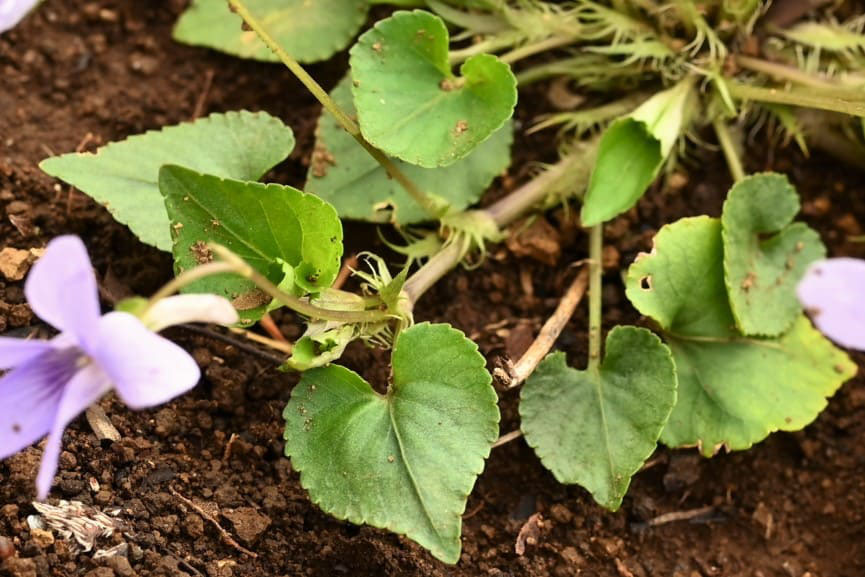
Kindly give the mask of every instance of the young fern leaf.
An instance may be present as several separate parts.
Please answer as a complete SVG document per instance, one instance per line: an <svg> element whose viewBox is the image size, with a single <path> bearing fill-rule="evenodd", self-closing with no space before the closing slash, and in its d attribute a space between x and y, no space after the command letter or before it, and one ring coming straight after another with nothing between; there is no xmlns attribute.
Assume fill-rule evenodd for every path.
<svg viewBox="0 0 865 577"><path fill-rule="evenodd" d="M475 344L449 325L423 323L404 330L397 338L392 356L393 380L386 394L379 394L356 373L335 365L307 371L293 392L284 412L286 452L313 502L335 517L359 524L364 523L408 536L445 563L456 563L460 556L461 519L468 496L498 435L499 410L490 376Z"/></svg>

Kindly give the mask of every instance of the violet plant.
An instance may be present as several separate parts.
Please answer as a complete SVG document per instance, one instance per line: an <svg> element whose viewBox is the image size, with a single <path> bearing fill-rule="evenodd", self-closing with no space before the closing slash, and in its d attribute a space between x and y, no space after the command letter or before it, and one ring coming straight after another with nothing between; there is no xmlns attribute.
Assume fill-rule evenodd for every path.
<svg viewBox="0 0 865 577"><path fill-rule="evenodd" d="M52 240L27 277L25 292L29 305L40 318L62 332L48 341L0 337L0 369L9 370L0 380L0 395L4 400L0 413L0 460L16 453L47 435L47 440L37 480L38 498L43 501L47 497L57 469L63 431L72 420L112 389L130 409L144 409L164 403L192 389L199 382L200 372L194 360L183 349L153 332L174 324L196 321L234 324L238 316L228 301L211 295L177 296L158 300L144 310L141 318L119 311L100 315L97 285L85 247L78 237L66 236Z"/></svg>
<svg viewBox="0 0 865 577"><path fill-rule="evenodd" d="M0 34L14 27L38 4L40 0L0 0Z"/></svg>
<svg viewBox="0 0 865 577"><path fill-rule="evenodd" d="M290 347L256 336L288 355L280 368L304 372L285 409L285 452L315 504L338 518L404 533L447 563L459 560L461 519L470 492L498 435L499 410L491 378L474 342L448 324L412 323L421 295L458 264L471 266L521 218L561 203L579 202L589 241L588 273L578 277L537 345L498 375L506 388L521 386L520 430L504 435L501 442L522 435L560 482L582 485L608 510L620 507L631 479L660 442L672 448L697 446L703 455L748 448L776 430L798 430L816 418L830 396L857 370L851 360L810 326L795 293L806 268L826 255L818 233L795 221L799 196L782 174L745 175L740 156L744 130L769 118L804 146L806 112L833 123L835 149L861 149L863 34L852 21L838 41L827 45L828 21L784 30L766 21L765 60L745 52L748 37L771 16L762 2L567 2L484 0L395 0L389 4L429 10L397 10L362 33L349 51L349 72L328 94L300 65L342 50L361 28L374 1L229 0L195 0L176 26L177 39L239 55L284 63L323 105L305 189L257 181L294 149L292 130L267 113L230 112L128 138L91 153L47 158L40 167L94 197L146 243L173 253L178 281L169 287L229 299L244 326L283 306L307 320L307 332ZM627 268L626 295L656 330L622 325L601 339L603 224L630 209L659 176L675 168L702 124L712 128L735 180L720 218L692 217L667 225L656 236L654 249ZM509 166L518 87L552 76L567 82L576 103L535 127L564 126L561 160L513 192L486 208L472 208L493 179ZM407 241L408 264L394 275L379 256L369 255L358 294L333 288L343 252L342 218L394 224ZM359 375L335 363L354 339L392 350L392 380L381 396ZM589 357L585 370L570 367L561 351L543 357L589 285Z"/></svg>

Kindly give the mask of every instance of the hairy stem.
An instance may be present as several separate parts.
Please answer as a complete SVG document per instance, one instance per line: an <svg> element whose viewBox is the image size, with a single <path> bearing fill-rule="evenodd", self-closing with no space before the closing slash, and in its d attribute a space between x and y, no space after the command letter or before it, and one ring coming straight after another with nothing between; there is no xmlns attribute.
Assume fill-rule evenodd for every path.
<svg viewBox="0 0 865 577"><path fill-rule="evenodd" d="M449 52L449 62L452 64L458 64L477 54L490 53L496 52L502 49L509 48L519 42L519 37L505 35L503 36L494 36L461 49L453 50Z"/></svg>
<svg viewBox="0 0 865 577"><path fill-rule="evenodd" d="M727 79L727 84L732 97L741 100L782 104L837 112L854 116L865 117L865 100L828 95L813 92L807 93L805 92L755 86Z"/></svg>
<svg viewBox="0 0 865 577"><path fill-rule="evenodd" d="M145 310L144 314L161 299L171 296L187 286L201 279L218 274L230 273L234 272L234 267L228 263L222 262L210 262L183 272L167 283L155 293L151 297Z"/></svg>
<svg viewBox="0 0 865 577"><path fill-rule="evenodd" d="M316 306L308 301L283 292L274 284L226 247L218 245L209 245L210 249L224 261L232 267L232 272L250 280L260 289L277 301L298 313L316 319L349 323L379 322L392 318L387 312L371 310L363 311L342 311L328 309Z"/></svg>
<svg viewBox="0 0 865 577"><path fill-rule="evenodd" d="M546 39L524 45L514 49L500 56L500 60L508 64L512 64L520 60L539 53L569 45L578 42L580 38L569 36L553 36Z"/></svg>
<svg viewBox="0 0 865 577"><path fill-rule="evenodd" d="M499 228L507 226L545 199L550 185L554 183L571 169L573 164L583 162L583 157L571 154L552 167L489 207L482 210L488 214ZM432 286L459 263L463 255L459 243L450 243L432 257L418 270L407 279L403 289L412 305Z"/></svg>
<svg viewBox="0 0 865 577"><path fill-rule="evenodd" d="M292 354L293 348L292 344L286 341L282 341L266 337L241 328L229 327L229 330L233 333L241 335L250 340L287 354Z"/></svg>
<svg viewBox="0 0 865 577"><path fill-rule="evenodd" d="M230 6L258 36L279 58L282 62L323 106L329 112L335 117L342 127L347 132L384 168L388 175L399 183L409 194L431 217L438 218L443 208L425 193L406 176L387 155L371 144L363 137L358 124L335 103L326 92L306 71L298 62L283 49L247 8L243 0L228 0Z"/></svg>
<svg viewBox="0 0 865 577"><path fill-rule="evenodd" d="M779 63L760 59L743 55L735 55L735 63L740 67L749 70L765 74L776 80L788 81L805 86L821 89L828 90L839 88L837 85L822 78L805 72L799 69Z"/></svg>
<svg viewBox="0 0 865 577"><path fill-rule="evenodd" d="M730 172L735 182L739 182L745 178L745 172L737 150L729 130L722 117L716 117L712 123L727 163Z"/></svg>
<svg viewBox="0 0 865 577"><path fill-rule="evenodd" d="M589 345L588 372L598 373L601 354L602 293L602 256L603 234L603 224L598 224L590 229L589 280Z"/></svg>

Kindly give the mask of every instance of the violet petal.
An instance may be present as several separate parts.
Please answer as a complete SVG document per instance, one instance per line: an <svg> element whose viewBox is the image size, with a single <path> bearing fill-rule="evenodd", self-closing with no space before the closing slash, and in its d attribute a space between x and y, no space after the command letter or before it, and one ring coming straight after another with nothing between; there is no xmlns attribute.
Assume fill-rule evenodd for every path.
<svg viewBox="0 0 865 577"><path fill-rule="evenodd" d="M97 284L84 244L78 237L68 235L55 238L47 246L44 254L33 266L25 284L25 294L32 309L40 318L57 328L74 336L89 352L93 347L93 341L96 334L100 315Z"/></svg>
<svg viewBox="0 0 865 577"><path fill-rule="evenodd" d="M80 353L75 349L55 350L48 346L50 350L20 365L5 375L0 382L0 459L10 456L22 450L40 439L50 431L62 397L65 384L78 370L76 363Z"/></svg>
<svg viewBox="0 0 865 577"><path fill-rule="evenodd" d="M813 263L798 286L797 291L800 301L820 331L837 343L847 348L865 350L865 261L851 258L835 258Z"/></svg>
<svg viewBox="0 0 865 577"><path fill-rule="evenodd" d="M46 443L36 483L38 499L43 500L48 496L58 465L59 457L61 450L63 433L68 424L88 407L96 402L111 389L111 384L107 375L95 364L91 362L72 376L65 385Z"/></svg>
<svg viewBox="0 0 865 577"><path fill-rule="evenodd" d="M6 337L0 337L0 370L6 370L21 365L42 354L51 351L53 347L46 341L40 340L30 340Z"/></svg>
<svg viewBox="0 0 865 577"><path fill-rule="evenodd" d="M10 29L17 25L40 0L0 0L0 33Z"/></svg>
<svg viewBox="0 0 865 577"><path fill-rule="evenodd" d="M110 377L117 393L123 402L132 409L141 409L164 403L194 388L200 377L200 369L190 355L180 347L150 331L135 316L121 312L111 312L102 317L99 327L100 344L94 355L99 364Z"/></svg>

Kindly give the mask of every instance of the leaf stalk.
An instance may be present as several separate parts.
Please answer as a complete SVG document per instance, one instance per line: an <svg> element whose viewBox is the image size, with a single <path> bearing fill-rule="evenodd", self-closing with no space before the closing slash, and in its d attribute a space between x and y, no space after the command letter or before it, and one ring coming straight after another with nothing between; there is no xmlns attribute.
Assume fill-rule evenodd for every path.
<svg viewBox="0 0 865 577"><path fill-rule="evenodd" d="M601 355L602 293L602 272L603 222L590 228L589 273L589 341L588 372L598 373Z"/></svg>
<svg viewBox="0 0 865 577"><path fill-rule="evenodd" d="M745 172L744 168L728 127L722 118L718 115L712 122L715 132L724 155L725 159L734 182L739 182L745 178Z"/></svg>
<svg viewBox="0 0 865 577"><path fill-rule="evenodd" d="M351 135L385 170L390 177L397 181L420 206L432 217L438 219L441 215L443 207L423 191L400 170L390 158L364 138L357 122L342 110L328 94L296 60L283 49L247 8L243 0L228 0L230 6L244 21L320 103L329 112L333 115L345 131Z"/></svg>

